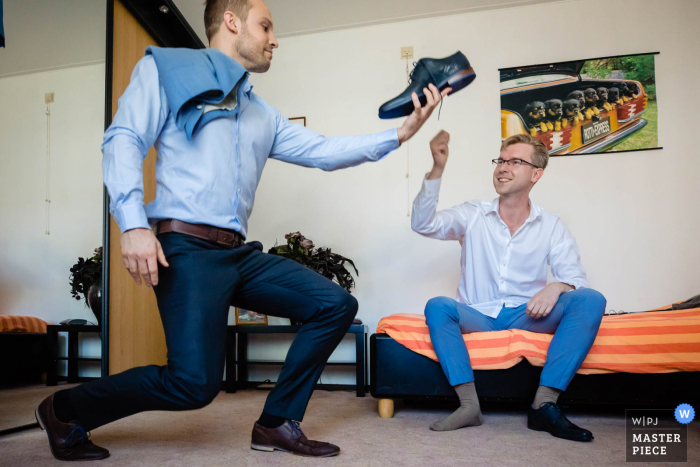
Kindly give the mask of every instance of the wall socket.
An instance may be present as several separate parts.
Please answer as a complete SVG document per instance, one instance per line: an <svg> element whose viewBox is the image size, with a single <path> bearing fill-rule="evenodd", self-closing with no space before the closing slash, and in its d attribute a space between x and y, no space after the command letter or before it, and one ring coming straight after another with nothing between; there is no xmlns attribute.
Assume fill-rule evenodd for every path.
<svg viewBox="0 0 700 467"><path fill-rule="evenodd" d="M409 46L407 47L402 47L401 50L401 59L409 59L413 58L413 46Z"/></svg>
<svg viewBox="0 0 700 467"><path fill-rule="evenodd" d="M54 93L52 92L45 94L45 104L55 103L54 102Z"/></svg>

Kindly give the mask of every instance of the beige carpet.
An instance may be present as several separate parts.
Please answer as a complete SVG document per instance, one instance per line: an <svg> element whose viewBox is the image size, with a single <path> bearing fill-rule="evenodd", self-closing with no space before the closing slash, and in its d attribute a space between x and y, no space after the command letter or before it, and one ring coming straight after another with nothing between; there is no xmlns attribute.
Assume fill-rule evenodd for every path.
<svg viewBox="0 0 700 467"><path fill-rule="evenodd" d="M535 466L540 467L625 465L625 426L622 414L595 414L570 412L570 420L593 431L596 439L589 445L552 438L549 434L527 430L524 412L500 409L484 411L484 426L445 433L430 432L429 423L449 414L449 408L434 408L413 404L400 407L394 419L380 419L377 413L377 401L370 397L358 398L351 392L316 391L302 426L309 438L337 443L343 449L339 457L325 459L308 459L279 452L271 453L252 451L249 446L251 429L261 410L267 391L248 390L232 394L221 393L210 406L198 411L177 413L153 412L136 415L101 428L93 432L93 441L111 450L112 457L95 465L144 466L343 466L372 467L395 466ZM0 464L29 466L64 465L51 457L45 433L37 429L0 437ZM689 434L689 460L688 465L700 465L700 424L692 422Z"/></svg>
<svg viewBox="0 0 700 467"><path fill-rule="evenodd" d="M68 385L64 383L53 387L48 387L44 384L38 384L0 389L0 431L32 424L36 423L34 414L34 410L44 398L58 390L75 386L75 384Z"/></svg>

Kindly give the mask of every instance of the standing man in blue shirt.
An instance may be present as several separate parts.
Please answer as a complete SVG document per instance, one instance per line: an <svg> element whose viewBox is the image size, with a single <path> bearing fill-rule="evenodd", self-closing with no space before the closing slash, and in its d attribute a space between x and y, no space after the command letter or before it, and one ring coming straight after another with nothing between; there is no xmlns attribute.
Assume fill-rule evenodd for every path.
<svg viewBox="0 0 700 467"><path fill-rule="evenodd" d="M145 410L189 410L207 406L220 391L225 359L226 329L230 305L304 322L292 345L277 382L269 395L260 419L254 424L251 448L264 451L278 450L306 456L325 457L337 455L341 449L329 443L308 440L299 427L315 384L329 357L347 331L357 311L357 300L335 283L293 261L269 255L244 242L258 182L268 158L329 171L379 160L413 136L430 116L439 100L451 90L423 89L428 101L423 108L414 93L415 110L399 128L367 136L323 137L302 126L290 123L281 113L251 91L247 72L267 72L277 46L270 11L262 0L206 0L205 25L211 48L202 51L150 48L134 69L129 87L119 101L119 110L103 139L103 177L111 197L110 211L120 227L123 262L136 283L154 287L168 345L168 366L143 366L57 393L43 401L36 413L47 431L53 455L62 460L103 459L110 453L88 441L87 431ZM156 168L157 194L154 203L143 205L142 164L149 148L155 145L158 155Z"/></svg>

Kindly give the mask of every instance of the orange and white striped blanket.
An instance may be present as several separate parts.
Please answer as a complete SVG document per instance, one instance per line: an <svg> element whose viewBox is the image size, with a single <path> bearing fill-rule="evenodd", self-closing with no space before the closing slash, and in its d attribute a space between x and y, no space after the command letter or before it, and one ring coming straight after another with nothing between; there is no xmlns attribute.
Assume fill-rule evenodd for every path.
<svg viewBox="0 0 700 467"><path fill-rule="evenodd" d="M46 333L48 323L38 318L25 316L7 315L0 315L0 332L31 333Z"/></svg>
<svg viewBox="0 0 700 467"><path fill-rule="evenodd" d="M617 372L638 373L664 373L684 371L700 371L700 308L693 309L661 311L605 316L591 350L579 370L578 374L597 374ZM525 358L533 365L542 367L546 359L548 347L553 335L520 330L506 330L463 334L473 369L505 369L514 366ZM376 333L385 333L409 349L437 361L437 357L433 348L424 315L418 314L396 314L380 319Z"/></svg>

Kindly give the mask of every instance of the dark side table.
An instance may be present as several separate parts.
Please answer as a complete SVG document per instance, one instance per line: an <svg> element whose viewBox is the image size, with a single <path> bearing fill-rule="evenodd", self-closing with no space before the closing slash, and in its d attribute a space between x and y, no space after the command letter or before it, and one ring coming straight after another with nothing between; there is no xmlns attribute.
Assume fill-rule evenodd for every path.
<svg viewBox="0 0 700 467"><path fill-rule="evenodd" d="M97 325L47 325L49 357L47 376L47 386L53 386L57 385L58 379L57 365L60 360L67 360L68 364L67 383L75 383L92 378L79 378L78 373L78 365L80 361L94 361L101 362L102 359L98 357L83 357L79 356L78 336L80 332L88 332L97 333L101 332L101 326ZM58 332L68 332L68 357L58 357Z"/></svg>
<svg viewBox="0 0 700 467"><path fill-rule="evenodd" d="M248 339L248 334L296 334L302 326L284 325L228 325L226 360L226 393L235 393L237 388L242 389L246 387L249 364L262 365L281 365L284 361L275 361L259 360L251 361L247 359ZM367 364L367 357L366 352L367 344L368 326L363 324L352 324L347 334L355 334L356 356L355 362L328 362L327 365L356 366L356 397L365 397L365 392Z"/></svg>

